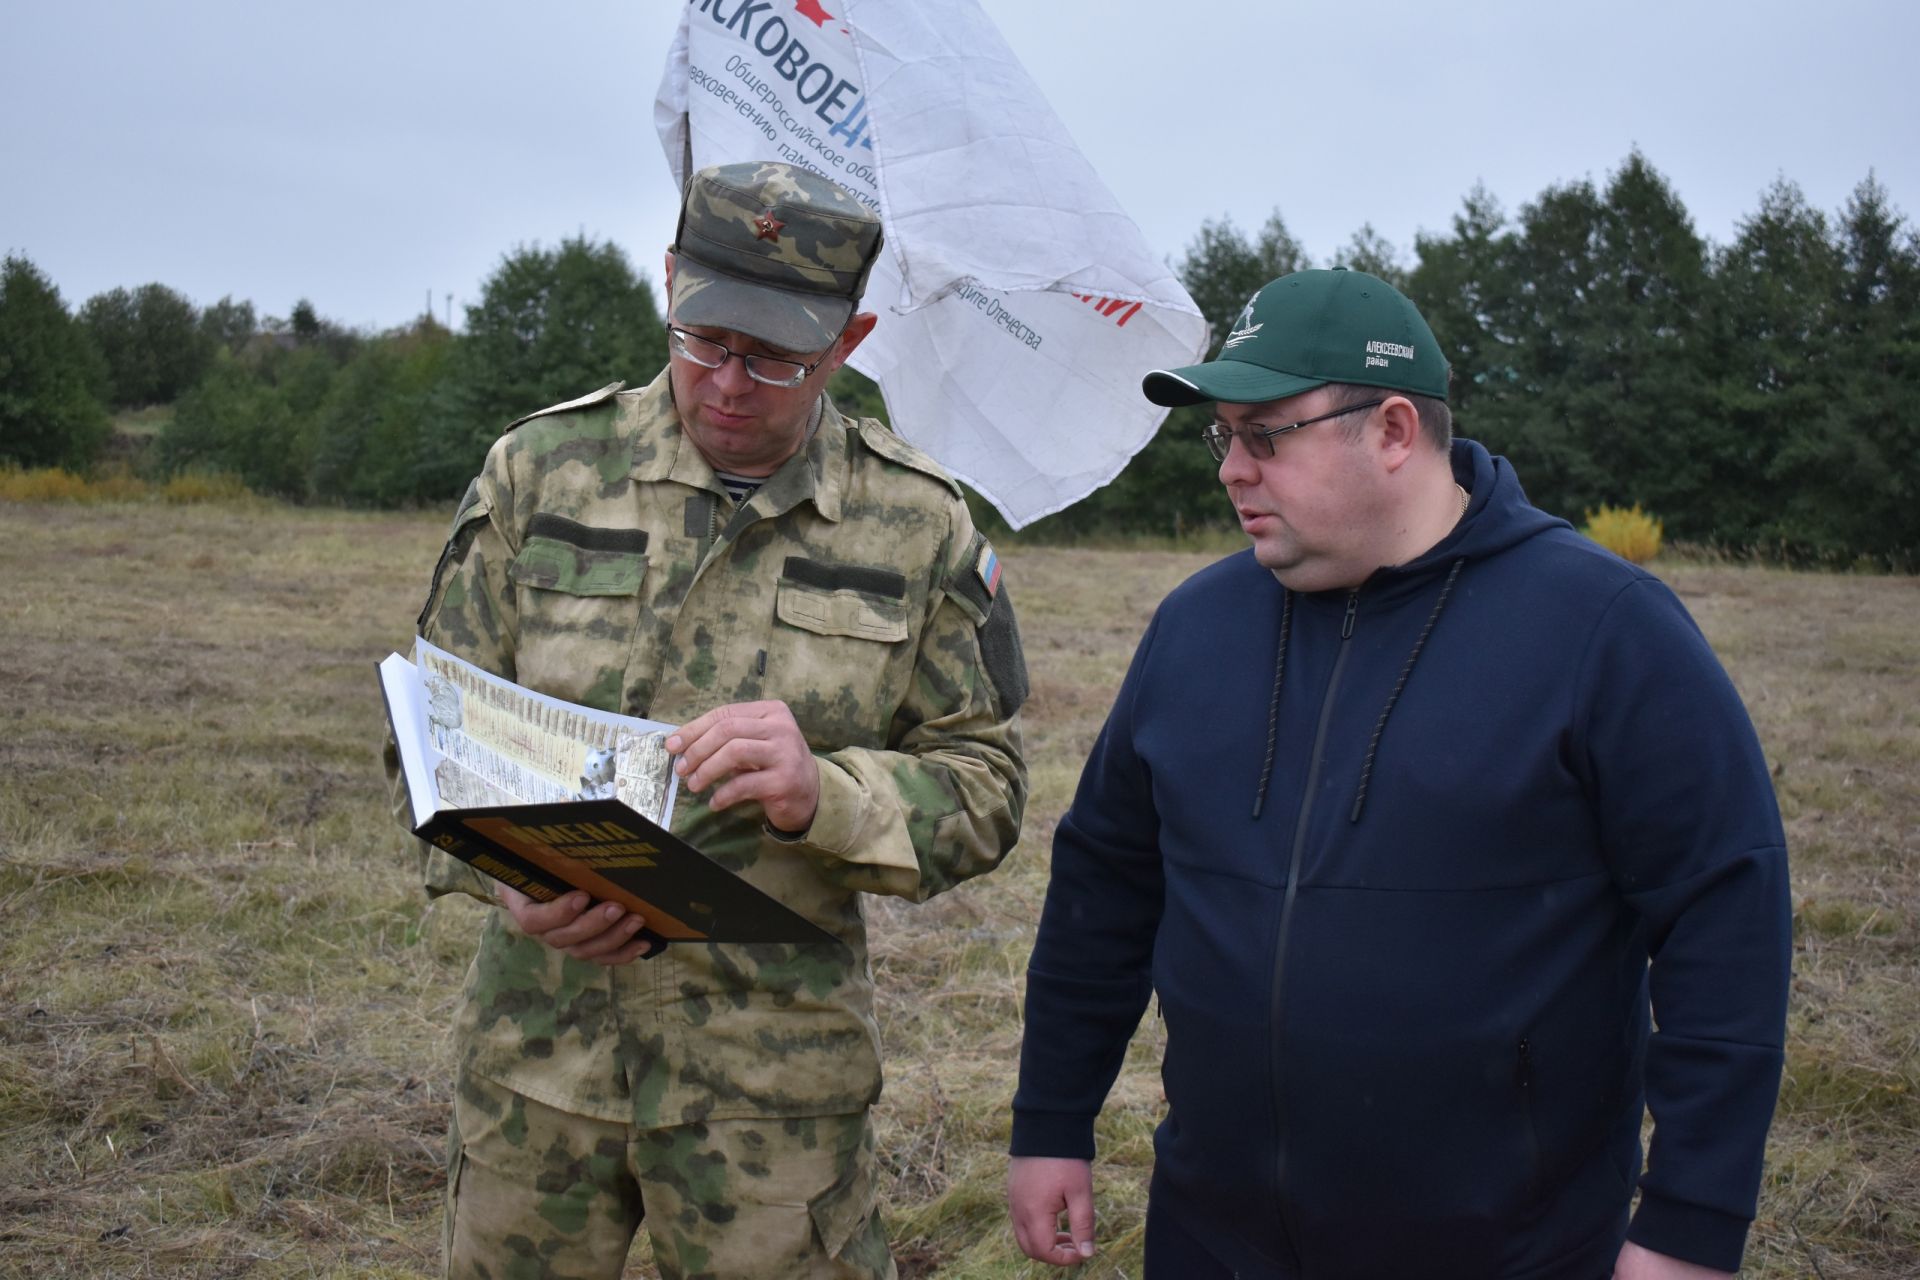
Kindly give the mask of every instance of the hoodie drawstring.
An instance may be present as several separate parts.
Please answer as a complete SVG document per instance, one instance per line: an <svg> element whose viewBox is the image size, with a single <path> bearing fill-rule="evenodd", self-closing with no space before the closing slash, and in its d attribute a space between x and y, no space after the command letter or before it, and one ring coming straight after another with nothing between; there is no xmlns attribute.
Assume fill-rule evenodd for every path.
<svg viewBox="0 0 1920 1280"><path fill-rule="evenodd" d="M1293 592L1283 589L1283 607L1276 653L1274 682L1270 703L1265 755L1251 818L1257 819L1261 816L1276 751L1277 721L1293 602Z"/></svg>
<svg viewBox="0 0 1920 1280"><path fill-rule="evenodd" d="M1388 719L1406 684L1416 661L1428 639L1466 561L1462 558L1454 561L1437 600L1404 665L1374 728L1361 771L1357 793L1349 818L1350 824L1358 822L1364 806L1377 749Z"/></svg>
<svg viewBox="0 0 1920 1280"><path fill-rule="evenodd" d="M1349 817L1349 823L1357 823L1363 811L1378 746L1389 718L1466 562L1462 557L1453 562L1437 599L1400 672L1373 730L1360 774L1356 795ZM1293 604L1293 592L1283 590L1283 606L1276 652L1274 682L1270 701L1265 754L1251 817L1257 820L1262 814L1276 752L1278 717Z"/></svg>

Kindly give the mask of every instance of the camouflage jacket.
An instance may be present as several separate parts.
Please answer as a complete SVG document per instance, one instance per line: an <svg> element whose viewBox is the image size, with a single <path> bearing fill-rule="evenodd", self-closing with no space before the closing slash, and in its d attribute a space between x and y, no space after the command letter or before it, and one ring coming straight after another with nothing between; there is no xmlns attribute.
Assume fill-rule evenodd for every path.
<svg viewBox="0 0 1920 1280"><path fill-rule="evenodd" d="M921 899L996 866L1017 839L1027 784L1016 714L1027 684L1011 603L956 486L929 460L877 422L846 420L828 403L811 441L738 508L680 429L665 372L642 391L606 390L515 424L495 445L460 506L419 627L433 643L533 689L595 707L681 724L721 703L779 697L789 704L820 765L820 806L809 832L794 841L773 835L752 803L717 812L683 790L671 826L694 845L841 938L842 953L816 946L675 944L660 956L611 969L576 961L514 930L504 910L492 911L469 975L455 1039L465 1068L569 1112L643 1125L856 1112L878 1096L881 1070L860 891ZM427 887L492 898L490 883L443 853L428 851Z"/></svg>

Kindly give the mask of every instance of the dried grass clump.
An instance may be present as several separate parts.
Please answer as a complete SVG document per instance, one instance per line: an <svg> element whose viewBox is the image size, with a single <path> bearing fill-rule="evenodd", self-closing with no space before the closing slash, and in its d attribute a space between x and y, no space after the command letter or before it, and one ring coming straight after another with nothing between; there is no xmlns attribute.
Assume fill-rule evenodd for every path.
<svg viewBox="0 0 1920 1280"><path fill-rule="evenodd" d="M1644 512L1637 502L1630 509L1602 505L1599 509L1586 511L1586 523L1581 532L1587 537L1632 563L1644 564L1659 554L1662 542L1663 523Z"/></svg>
<svg viewBox="0 0 1920 1280"><path fill-rule="evenodd" d="M85 505L160 501L171 505L224 504L255 504L260 501L238 476L228 473L183 472L156 486L120 464L114 464L91 475L81 475L59 468L24 469L10 465L0 465L0 501L23 503L68 503Z"/></svg>
<svg viewBox="0 0 1920 1280"><path fill-rule="evenodd" d="M249 501L255 497L238 476L228 473L187 472L173 476L161 487L159 494L161 500L169 504L182 505Z"/></svg>
<svg viewBox="0 0 1920 1280"><path fill-rule="evenodd" d="M0 500L12 502L74 502L89 501L89 484L84 478L60 468L23 469L10 465L0 466Z"/></svg>

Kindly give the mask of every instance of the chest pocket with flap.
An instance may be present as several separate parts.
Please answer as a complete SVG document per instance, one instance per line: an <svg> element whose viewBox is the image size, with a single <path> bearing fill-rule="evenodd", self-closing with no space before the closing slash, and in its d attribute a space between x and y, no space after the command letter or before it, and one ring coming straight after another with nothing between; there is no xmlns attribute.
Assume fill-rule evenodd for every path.
<svg viewBox="0 0 1920 1280"><path fill-rule="evenodd" d="M509 567L509 578L518 586L584 597L637 596L645 579L647 535L644 530L597 528L542 512L531 517L522 548Z"/></svg>
<svg viewBox="0 0 1920 1280"><path fill-rule="evenodd" d="M813 634L894 643L907 639L909 633L905 578L897 572L859 566L832 565L797 557L788 557L777 586L776 616L780 622Z"/></svg>
<svg viewBox="0 0 1920 1280"><path fill-rule="evenodd" d="M543 512L530 519L521 550L508 566L507 576L516 588L519 617L518 679L523 684L564 699L606 709L617 709L629 652L641 615L641 591L647 575L647 534L644 530L597 528Z"/></svg>

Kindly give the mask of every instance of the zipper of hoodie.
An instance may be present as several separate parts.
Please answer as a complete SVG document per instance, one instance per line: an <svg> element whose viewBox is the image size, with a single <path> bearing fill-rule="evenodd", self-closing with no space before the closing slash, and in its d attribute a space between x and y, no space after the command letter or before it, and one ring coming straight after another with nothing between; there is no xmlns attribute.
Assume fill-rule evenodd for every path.
<svg viewBox="0 0 1920 1280"><path fill-rule="evenodd" d="M1530 1195L1538 1195L1541 1155L1536 1121L1535 1094L1535 1068L1531 1048L1530 1038L1524 1036L1518 1041L1517 1050L1516 1077L1522 1110L1523 1133L1527 1160L1527 1184Z"/></svg>
<svg viewBox="0 0 1920 1280"><path fill-rule="evenodd" d="M1303 852L1336 694L1350 650L1360 591L1356 588L1348 596L1340 634L1341 643L1325 690L1300 809L1295 827L1274 958L1269 1016L1269 1026L1275 1130L1274 1159L1275 1193L1285 1226L1286 1210L1284 1195L1287 1135L1284 1119L1284 1046L1282 1042L1283 983L1291 921L1303 858Z"/></svg>

